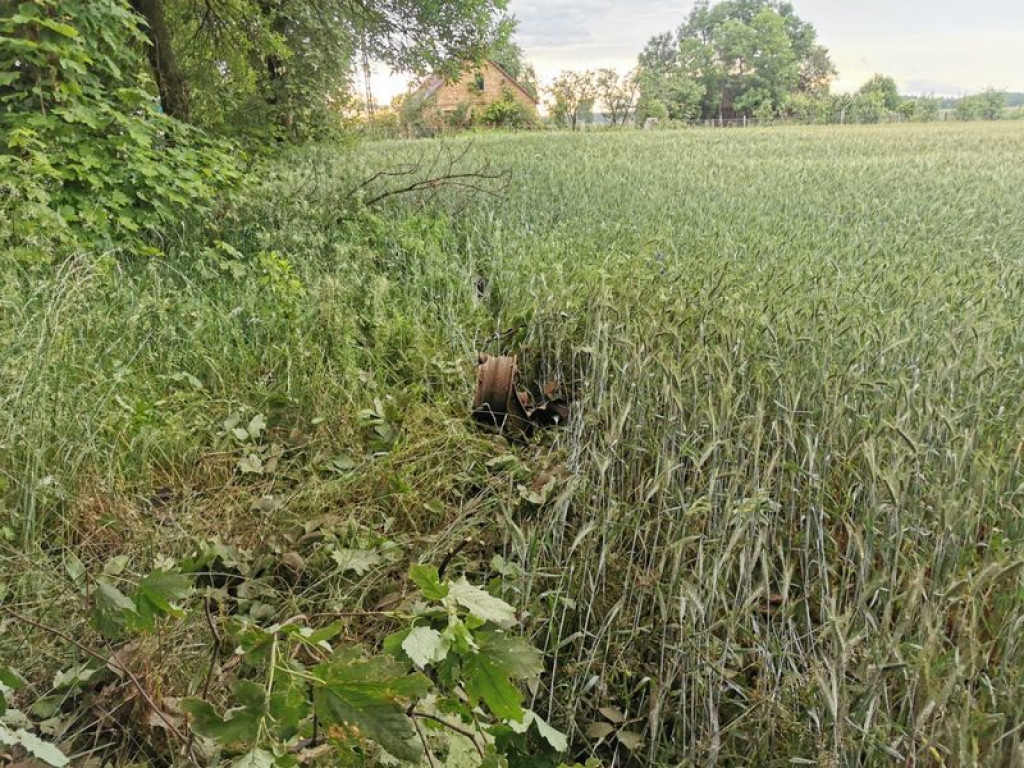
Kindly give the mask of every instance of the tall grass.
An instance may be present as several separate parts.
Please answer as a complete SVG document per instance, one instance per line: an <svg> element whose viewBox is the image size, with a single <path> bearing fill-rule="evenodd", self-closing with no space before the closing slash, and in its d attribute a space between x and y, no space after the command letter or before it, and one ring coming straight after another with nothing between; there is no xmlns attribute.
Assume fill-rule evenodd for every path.
<svg viewBox="0 0 1024 768"><path fill-rule="evenodd" d="M414 557L439 557L467 534L486 544L464 551L461 567L486 570L491 548L505 558L507 581L550 665L533 707L570 732L578 757L593 753L609 764L1013 764L1024 761L1023 437L1024 433L1024 133L1015 125L942 126L476 137L466 158L510 168L513 180L503 199L399 201L388 211L348 221L345 195L357 178L435 151L431 143L379 143L355 155L323 149L290 156L209 235L188 230L168 240L168 257L143 264L84 257L43 278L11 270L0 292L0 476L6 477L11 581L26 556L60 582L59 558L72 551L98 560L122 550L142 561L212 534L251 546L325 511L399 540ZM480 436L466 420L476 351L518 353L530 381L560 380L575 404L572 424L525 447ZM253 480L238 475L220 423L232 413L258 411L282 434L299 431L280 474ZM352 604L388 587L380 573L359 586L331 577L289 598L282 611ZM356 414L379 398L398 434L388 453L376 455ZM619 710L636 739L587 736L591 723L608 721L608 707ZM168 487L176 498L172 522L156 525L147 498ZM334 478L320 468L337 454L356 458L357 472ZM25 604L50 605L48 594L22 583L16 593ZM484 463L509 452L520 468L506 475ZM254 518L250 505L269 495L281 504ZM531 483L548 495L540 508L522 499Z"/></svg>

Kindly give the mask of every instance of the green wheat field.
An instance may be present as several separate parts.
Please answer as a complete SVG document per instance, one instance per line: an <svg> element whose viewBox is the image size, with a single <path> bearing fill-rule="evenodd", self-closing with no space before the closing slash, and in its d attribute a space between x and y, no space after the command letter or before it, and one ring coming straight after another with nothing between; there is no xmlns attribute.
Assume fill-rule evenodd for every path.
<svg viewBox="0 0 1024 768"><path fill-rule="evenodd" d="M479 584L496 578L545 658L545 672L526 703L569 736L568 762L596 757L605 765L1020 765L1024 756L1024 127L1011 123L511 134L295 150L219 213L213 231L185 220L149 260L88 253L42 275L0 264L0 600L79 637L90 637L80 574L106 568L132 575L206 545L272 575L243 608L262 621L345 613L350 635L374 646L393 628L372 612L403 587L410 562L438 562L457 549L451 565ZM573 404L571 422L520 444L477 429L469 417L478 352L518 355L527 387L557 384ZM208 667L207 619L201 609L132 648L150 689L170 698L196 694ZM21 622L0 622L0 653L36 681L68 667L66 643ZM499 176L390 196L355 216L353 204L450 166ZM127 728L123 762L143 765L161 736L141 723ZM377 554L352 568L318 544L317 527L330 526L338 546ZM112 724L82 716L75 737L101 739ZM43 701L72 696L58 679ZM386 167L396 174L360 183Z"/></svg>

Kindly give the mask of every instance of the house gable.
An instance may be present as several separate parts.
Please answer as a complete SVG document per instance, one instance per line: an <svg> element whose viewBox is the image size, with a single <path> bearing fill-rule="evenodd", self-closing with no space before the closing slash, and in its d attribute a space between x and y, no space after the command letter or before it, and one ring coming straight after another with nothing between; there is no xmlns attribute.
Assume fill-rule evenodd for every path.
<svg viewBox="0 0 1024 768"><path fill-rule="evenodd" d="M444 114L450 114L462 108L482 108L503 99L506 92L510 93L513 99L531 111L536 110L538 102L516 79L494 62L488 59L481 66L468 68L462 72L458 80L448 83L438 76L433 76L424 81L416 95L424 101L430 101L430 108Z"/></svg>

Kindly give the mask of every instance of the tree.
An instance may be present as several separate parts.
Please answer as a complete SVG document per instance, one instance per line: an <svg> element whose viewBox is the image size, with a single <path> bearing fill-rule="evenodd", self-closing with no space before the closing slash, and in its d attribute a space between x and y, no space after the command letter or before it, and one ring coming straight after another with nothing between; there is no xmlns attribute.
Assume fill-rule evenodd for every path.
<svg viewBox="0 0 1024 768"><path fill-rule="evenodd" d="M904 100L899 106L898 111L907 121L918 122L930 122L938 119L940 111L940 99L929 97L914 97Z"/></svg>
<svg viewBox="0 0 1024 768"><path fill-rule="evenodd" d="M538 96L537 78L533 65L525 59L525 52L514 38L520 23L514 18L506 17L499 22L495 35L494 41L491 45L487 55L518 82L535 100Z"/></svg>
<svg viewBox="0 0 1024 768"><path fill-rule="evenodd" d="M56 258L54 249L40 247L39 235L74 250L103 241L104 248L140 246L143 234L181 216L182 209L202 210L213 203L221 183L237 178L236 161L206 135L158 110L143 52L146 36L139 17L121 0L36 0L0 8L0 136L0 190L16 191L4 205L2 217L12 225L13 243L0 236L0 251L39 260Z"/></svg>
<svg viewBox="0 0 1024 768"><path fill-rule="evenodd" d="M856 123L880 123L887 113L884 93L880 90L861 91L852 98L846 111L846 121Z"/></svg>
<svg viewBox="0 0 1024 768"><path fill-rule="evenodd" d="M506 0L312 0L131 0L134 9L146 20L152 70L166 113L222 130L247 120L255 127L270 123L300 138L304 127L321 118L349 89L353 61L374 58L396 68L422 73L433 70L454 77L466 61L483 59L497 34Z"/></svg>
<svg viewBox="0 0 1024 768"><path fill-rule="evenodd" d="M635 70L621 77L612 69L606 69L597 70L595 78L596 97L606 110L612 125L624 125L635 108L639 85Z"/></svg>
<svg viewBox="0 0 1024 768"><path fill-rule="evenodd" d="M685 121L699 117L706 88L698 79L702 64L706 64L704 50L685 41L678 47L670 32L653 38L641 54L634 76L638 93L635 114L637 123L641 124L651 117L660 119L665 117Z"/></svg>
<svg viewBox="0 0 1024 768"><path fill-rule="evenodd" d="M782 114L791 119L806 123L824 123L829 121L832 116L832 100L825 96L802 91L788 94L782 108Z"/></svg>
<svg viewBox="0 0 1024 768"><path fill-rule="evenodd" d="M580 120L590 113L597 96L596 74L590 69L581 72L565 70L558 75L548 90L553 101L551 105L553 117L557 123L569 126L574 132Z"/></svg>
<svg viewBox="0 0 1024 768"><path fill-rule="evenodd" d="M190 118L190 95L188 83L178 63L167 21L165 17L163 0L131 0L131 7L146 23L146 31L149 42L147 52L157 86L164 111L172 117L188 122Z"/></svg>
<svg viewBox="0 0 1024 768"><path fill-rule="evenodd" d="M982 118L988 120L994 120L1001 119L1004 115L1006 100L1006 95L1005 91L993 89L988 89L980 94Z"/></svg>
<svg viewBox="0 0 1024 768"><path fill-rule="evenodd" d="M1002 118L1005 110L1006 96L1005 92L992 89L988 89L982 93L963 97L956 105L954 109L955 118L963 121L978 120L994 120Z"/></svg>
<svg viewBox="0 0 1024 768"><path fill-rule="evenodd" d="M899 94L897 83L893 78L880 74L876 74L862 85L857 93L865 95L875 93L881 94L883 104L886 110L893 111L897 111L903 102L903 98Z"/></svg>
<svg viewBox="0 0 1024 768"><path fill-rule="evenodd" d="M676 34L666 33L651 39L639 58L642 103L664 102L672 113L671 101L664 97L670 81L679 95L690 96L692 83L699 87L699 116L704 118L721 117L727 112L766 116L780 112L789 94L800 92L822 96L836 73L826 49L817 42L814 27L797 16L789 3L778 0L728 0L712 5L706 0L700 0ZM688 99L682 99L676 112L689 111Z"/></svg>

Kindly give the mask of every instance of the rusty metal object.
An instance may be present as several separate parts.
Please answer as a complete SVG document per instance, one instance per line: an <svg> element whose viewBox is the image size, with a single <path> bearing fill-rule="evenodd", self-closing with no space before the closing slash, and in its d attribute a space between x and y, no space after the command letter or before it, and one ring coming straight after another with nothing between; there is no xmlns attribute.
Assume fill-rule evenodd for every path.
<svg viewBox="0 0 1024 768"><path fill-rule="evenodd" d="M529 437L535 428L566 424L569 417L568 402L559 398L548 399L539 406L534 406L532 397L528 391L520 389L518 385L518 365L516 356L494 356L480 354L477 384L472 417L481 424L499 429L504 433Z"/></svg>

